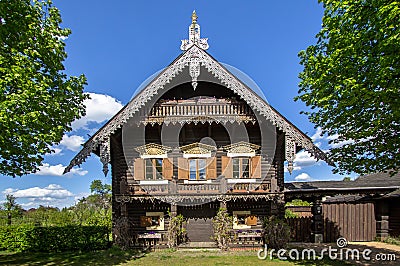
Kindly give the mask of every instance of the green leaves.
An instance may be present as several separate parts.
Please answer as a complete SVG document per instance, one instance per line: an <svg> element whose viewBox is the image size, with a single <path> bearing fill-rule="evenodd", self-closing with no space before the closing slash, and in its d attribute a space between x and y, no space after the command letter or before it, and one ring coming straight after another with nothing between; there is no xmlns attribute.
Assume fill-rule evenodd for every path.
<svg viewBox="0 0 400 266"><path fill-rule="evenodd" d="M400 2L387 0L358 0L350 1L328 0L320 0L325 6L322 29L317 35L318 40L316 44L299 53L300 63L304 68L300 74L299 95L294 99L303 101L312 111L306 113L309 117L310 121L323 128L326 134L339 136L331 142L335 144L329 155L331 160L337 162L334 172L346 173L355 172L359 174L390 170L398 171L400 159L400 98Z"/></svg>
<svg viewBox="0 0 400 266"><path fill-rule="evenodd" d="M64 133L71 130L71 122L85 114L83 102L88 96L83 94L83 87L86 83L86 78L82 75L78 77L68 77L62 72L64 68L63 63L66 57L64 39L71 33L69 29L60 29L61 17L59 11L51 5L51 1L8 0L10 1L0 1L0 17L4 22L0 26L0 132L0 174L8 175L13 177L36 172L43 159L43 155L51 151L51 146L60 142Z"/></svg>

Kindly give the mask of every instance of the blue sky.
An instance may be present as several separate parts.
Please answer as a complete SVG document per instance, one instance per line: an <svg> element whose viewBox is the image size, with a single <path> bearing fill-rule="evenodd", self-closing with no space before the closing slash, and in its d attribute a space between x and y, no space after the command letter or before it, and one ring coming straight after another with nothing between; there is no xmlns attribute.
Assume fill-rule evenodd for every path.
<svg viewBox="0 0 400 266"><path fill-rule="evenodd" d="M110 174L105 178L101 171L102 167L97 157L93 155L78 169L67 175L61 175L64 168L79 150L81 144L125 104L129 101L136 90L144 80L170 63L180 54L180 40L187 38L192 11L196 9L202 37L209 38L209 53L219 61L236 67L251 77L262 90L269 103L283 115L309 136L324 150L329 149L327 136L319 138L314 127L300 111L307 109L303 103L292 101L298 90L298 74L301 70L297 53L315 42L315 36L320 29L323 9L317 0L257 1L196 1L192 0L148 1L128 1L54 0L54 5L60 9L63 21L62 26L72 29L72 33L66 41L66 50L69 56L65 63L67 75L77 75L84 73L89 81L85 89L93 99L87 102L87 116L73 124L74 131L66 133L60 145L54 147L56 153L45 157L44 165L39 173L18 178L1 177L0 189L2 193L0 201L6 193L13 193L24 208L36 207L40 204L62 207L69 206L90 192L89 187L92 180L97 179L110 183ZM293 174L285 174L286 181L343 179L343 176L333 175L329 166L323 162L316 163L304 152L299 152Z"/></svg>

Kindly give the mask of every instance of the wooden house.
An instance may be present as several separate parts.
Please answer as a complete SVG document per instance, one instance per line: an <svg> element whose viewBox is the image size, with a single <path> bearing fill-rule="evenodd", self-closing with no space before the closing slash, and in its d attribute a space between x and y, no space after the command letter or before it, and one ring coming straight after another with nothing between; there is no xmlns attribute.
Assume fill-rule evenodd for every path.
<svg viewBox="0 0 400 266"><path fill-rule="evenodd" d="M290 173L293 168L293 161L297 151L304 149L317 159L326 160L326 156L309 138L272 107L264 99L226 67L206 52L208 48L207 38L200 38L200 27L194 12L189 29L189 39L182 41L182 53L153 79L124 107L86 142L83 148L72 160L66 171L82 163L92 153L99 156L106 174L110 163L112 171L112 196L114 240L118 243L138 244L149 241L159 245L163 245L171 216L182 214L187 221L188 242L210 242L213 232L211 220L220 207L225 207L234 218L232 235L236 245L260 241L262 220L272 215L282 216L284 212L284 164L286 160Z"/></svg>

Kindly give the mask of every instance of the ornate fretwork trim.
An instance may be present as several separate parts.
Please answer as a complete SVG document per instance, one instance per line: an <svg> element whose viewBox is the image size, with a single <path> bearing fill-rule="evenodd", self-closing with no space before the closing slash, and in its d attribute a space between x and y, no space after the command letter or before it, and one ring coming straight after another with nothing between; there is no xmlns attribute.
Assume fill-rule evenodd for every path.
<svg viewBox="0 0 400 266"><path fill-rule="evenodd" d="M296 154L296 144L295 142L290 136L286 135L285 142L285 159L287 160L288 164L288 170L291 175L293 170L294 169L293 164Z"/></svg>
<svg viewBox="0 0 400 266"><path fill-rule="evenodd" d="M136 151L139 152L140 156L143 157L147 157L156 156L165 155L172 150L172 148L154 143L149 143L135 148Z"/></svg>
<svg viewBox="0 0 400 266"><path fill-rule="evenodd" d="M73 166L81 164L98 146L109 142L110 135L125 124L127 120L133 116L146 102L150 100L168 83L184 69L190 62L192 57L198 57L202 66L203 66L211 73L220 80L222 84L229 88L242 98L253 110L257 111L274 125L285 133L286 137L290 137L297 145L302 147L318 160L327 160L326 154L313 144L311 139L289 122L280 114L249 88L210 56L196 45L193 45L155 78L152 82L137 95L116 115L105 125L90 139L85 144L83 149L79 152L65 169L65 173L70 171Z"/></svg>
<svg viewBox="0 0 400 266"><path fill-rule="evenodd" d="M178 195L170 195L153 197L151 196L139 196L123 195L119 195L115 196L115 201L121 203L130 203L136 201L142 202L149 201L153 203L156 201L166 202L179 205L179 203L201 203L214 201L218 201L226 203L231 201L234 202L241 200L247 201L248 200L262 201L265 200L280 200L284 199L284 193L267 193L269 194L245 195L247 194L237 195L224 194L222 195Z"/></svg>
<svg viewBox="0 0 400 266"><path fill-rule="evenodd" d="M247 142L241 141L236 143L224 146L223 149L230 153L253 153L261 148L259 145L254 144Z"/></svg>
<svg viewBox="0 0 400 266"><path fill-rule="evenodd" d="M188 145L182 146L180 148L184 154L184 156L187 155L211 155L211 152L216 150L216 147L214 146L209 145L201 143L193 143Z"/></svg>

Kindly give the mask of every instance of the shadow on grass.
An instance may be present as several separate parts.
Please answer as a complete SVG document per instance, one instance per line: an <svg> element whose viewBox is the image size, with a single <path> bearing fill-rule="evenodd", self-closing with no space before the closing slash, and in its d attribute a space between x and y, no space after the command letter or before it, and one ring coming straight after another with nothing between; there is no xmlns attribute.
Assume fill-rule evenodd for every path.
<svg viewBox="0 0 400 266"><path fill-rule="evenodd" d="M0 265L101 265L113 265L128 262L142 257L146 254L141 251L136 251L132 250L124 251L114 247L107 250L91 251L50 253L10 253L4 252L0 253Z"/></svg>

